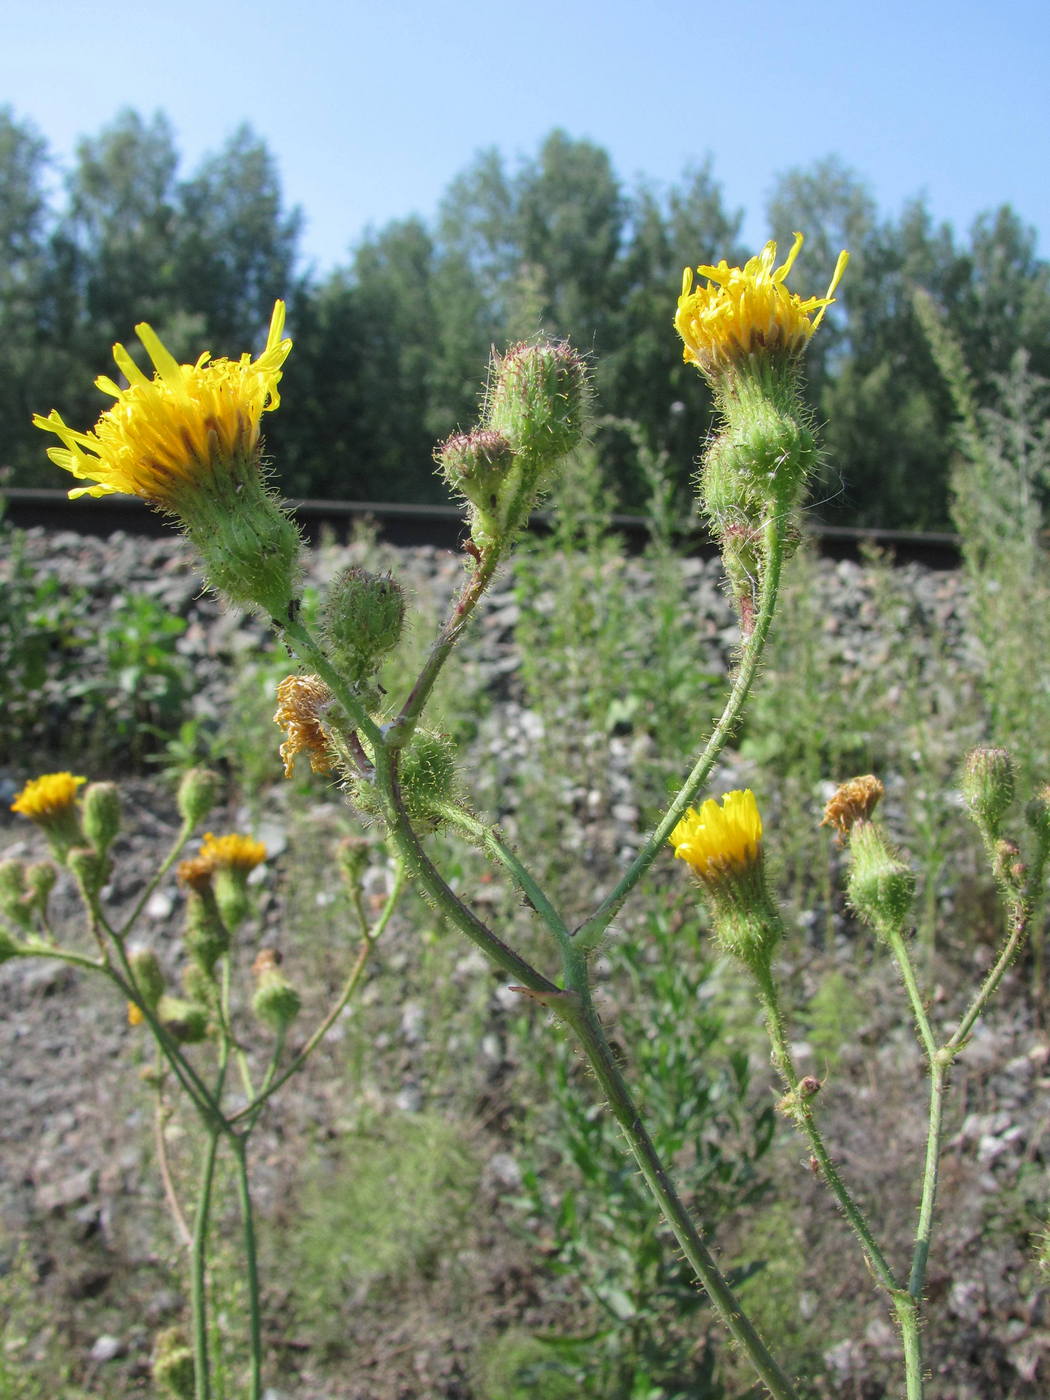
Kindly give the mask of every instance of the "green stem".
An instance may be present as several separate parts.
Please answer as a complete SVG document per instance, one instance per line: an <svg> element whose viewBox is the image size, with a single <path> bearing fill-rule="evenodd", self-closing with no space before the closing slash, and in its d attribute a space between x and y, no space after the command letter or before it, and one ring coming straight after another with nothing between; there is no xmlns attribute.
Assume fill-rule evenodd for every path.
<svg viewBox="0 0 1050 1400"><path fill-rule="evenodd" d="M907 1400L923 1400L924 1390L924 1366L922 1352L921 1322L918 1300L908 1291L900 1289L893 1294L894 1305L900 1327L905 1365L906 1394Z"/></svg>
<svg viewBox="0 0 1050 1400"><path fill-rule="evenodd" d="M625 1135L649 1189L673 1231L684 1254L734 1339L747 1355L774 1400L797 1400L796 1392L748 1318L674 1188L644 1126L638 1110L623 1079L588 994L577 991L551 1002L552 1009L573 1029Z"/></svg>
<svg viewBox="0 0 1050 1400"><path fill-rule="evenodd" d="M143 889L131 912L118 932L108 928L111 937L119 944L123 943L137 922L149 899L163 878L174 864L192 833L194 824L184 821L168 853L152 877Z"/></svg>
<svg viewBox="0 0 1050 1400"><path fill-rule="evenodd" d="M360 699L331 664L320 647L315 642L303 624L297 621L284 621L274 618L274 624L285 636L294 652L324 681L345 711L353 728L363 733L374 747L381 745L383 740L382 732L367 712Z"/></svg>
<svg viewBox="0 0 1050 1400"><path fill-rule="evenodd" d="M783 540L778 519L772 518L765 526L764 553L765 562L753 629L742 645L740 661L729 696L709 739L691 772L653 833L635 857L615 887L576 931L575 938L582 948L591 949L597 945L631 891L648 869L708 777L740 718L752 688L776 609L783 556Z"/></svg>
<svg viewBox="0 0 1050 1400"><path fill-rule="evenodd" d="M951 1062L951 1054L935 1053L930 1062L930 1095L929 1118L919 1217L908 1288L917 1308L921 1306L932 1233L937 1193L944 1102L947 1071Z"/></svg>
<svg viewBox="0 0 1050 1400"><path fill-rule="evenodd" d="M944 1048L954 1054L962 1047L1028 933L1031 914L1031 904L1027 898L1017 896L1012 899L1009 914L1009 935L996 962L987 975L973 1002Z"/></svg>
<svg viewBox="0 0 1050 1400"><path fill-rule="evenodd" d="M250 1381L249 1400L262 1400L262 1338L260 1292L253 1204L251 1197L247 1155L248 1138L246 1134L232 1134L230 1140L237 1166L237 1188L243 1228L245 1266L248 1290L250 1325Z"/></svg>
<svg viewBox="0 0 1050 1400"><path fill-rule="evenodd" d="M211 1400L211 1379L207 1319L207 1250L214 1175L220 1132L215 1124L209 1122L198 1193L191 1252L191 1304L195 1378L195 1400Z"/></svg>
<svg viewBox="0 0 1050 1400"><path fill-rule="evenodd" d="M432 647L422 668L392 728L396 731L398 744L403 745L410 736L432 691L440 672L474 609L491 581L501 557L501 549L492 545L479 557L475 568Z"/></svg>
<svg viewBox="0 0 1050 1400"><path fill-rule="evenodd" d="M799 1081L788 1044L775 983L769 968L753 968L765 1012L775 1063L791 1099L793 1119L805 1135L824 1180L835 1196L848 1222L858 1239L877 1280L892 1298L898 1292L899 1286L871 1232L866 1217L849 1192L829 1155L807 1099L799 1093Z"/></svg>
<svg viewBox="0 0 1050 1400"><path fill-rule="evenodd" d="M565 951L570 945L571 933L552 903L530 872L504 842L498 829L481 822L465 809L454 804L445 804L440 811L452 825L456 826L498 862L506 868L533 909L540 917Z"/></svg>
<svg viewBox="0 0 1050 1400"><path fill-rule="evenodd" d="M559 995L559 988L506 944L452 891L428 856L405 811L397 778L397 752L380 745L375 754L377 787L386 799L390 838L400 858L426 891L439 912L458 928L495 963L527 989L541 995Z"/></svg>
<svg viewBox="0 0 1050 1400"><path fill-rule="evenodd" d="M883 924L879 931L884 935L901 973L920 1037L931 1064L936 1056L938 1047L932 1030L907 946L903 929L899 926Z"/></svg>

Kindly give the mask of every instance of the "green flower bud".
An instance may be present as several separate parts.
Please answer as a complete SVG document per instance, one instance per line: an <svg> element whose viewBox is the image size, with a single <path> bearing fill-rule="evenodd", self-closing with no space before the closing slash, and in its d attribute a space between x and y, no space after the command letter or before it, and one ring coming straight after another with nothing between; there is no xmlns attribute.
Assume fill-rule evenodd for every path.
<svg viewBox="0 0 1050 1400"><path fill-rule="evenodd" d="M212 977L217 961L230 950L230 932L220 913L215 892L209 882L202 881L188 888L184 937L186 949L190 956L208 977Z"/></svg>
<svg viewBox="0 0 1050 1400"><path fill-rule="evenodd" d="M25 870L25 882L27 890L36 902L46 902L57 880L57 871L54 865L49 861L38 861L28 865Z"/></svg>
<svg viewBox="0 0 1050 1400"><path fill-rule="evenodd" d="M1013 802L1015 789L1013 762L1008 750L999 747L983 746L975 749L968 755L964 763L961 782L964 799L986 839L996 840L1002 819Z"/></svg>
<svg viewBox="0 0 1050 1400"><path fill-rule="evenodd" d="M366 838L350 836L340 841L337 848L337 859L342 873L348 884L352 887L359 885L370 863L371 844Z"/></svg>
<svg viewBox="0 0 1050 1400"><path fill-rule="evenodd" d="M263 949L252 968L257 982L252 1001L253 1012L261 1022L276 1034L284 1033L301 1009L301 998L281 971L279 954L269 949Z"/></svg>
<svg viewBox="0 0 1050 1400"><path fill-rule="evenodd" d="M252 911L252 902L247 890L247 876L248 872L234 867L220 867L214 872L213 883L215 900L222 922L231 933L236 931Z"/></svg>
<svg viewBox="0 0 1050 1400"><path fill-rule="evenodd" d="M181 977L185 998L192 1002L205 1006L209 1005L215 995L215 987L210 975L203 970L196 961L190 961L183 966Z"/></svg>
<svg viewBox="0 0 1050 1400"><path fill-rule="evenodd" d="M495 489L514 465L514 452L508 439L501 433L485 429L475 429L469 433L457 434L449 438L436 449L435 458L450 486L464 492L475 491L485 499L488 492Z"/></svg>
<svg viewBox="0 0 1050 1400"><path fill-rule="evenodd" d="M993 871L996 879L1010 890L1020 890L1023 886L1027 868L1022 859L1020 849L1016 842L1005 839L1000 839L995 843L993 861Z"/></svg>
<svg viewBox="0 0 1050 1400"><path fill-rule="evenodd" d="M90 898L96 896L107 880L110 870L110 861L91 847L75 847L67 854L66 863L84 892Z"/></svg>
<svg viewBox="0 0 1050 1400"><path fill-rule="evenodd" d="M32 925L32 911L30 893L27 886L27 867L23 862L13 859L0 860L0 913L22 928L29 929Z"/></svg>
<svg viewBox="0 0 1050 1400"><path fill-rule="evenodd" d="M351 567L341 572L334 581L325 600L322 625L328 654L335 666L354 684L360 684L376 671L383 656L397 646L402 634L405 614L405 603L401 587L390 574L380 575L358 567Z"/></svg>
<svg viewBox="0 0 1050 1400"><path fill-rule="evenodd" d="M212 771L204 768L195 768L186 772L180 783L177 796L177 808L183 822L192 827L202 823L214 806L220 790L220 780L218 775Z"/></svg>
<svg viewBox="0 0 1050 1400"><path fill-rule="evenodd" d="M201 1042L207 1035L209 1019L208 1011L205 1006L169 995L162 995L156 1007L158 1019L173 1038L181 1044L193 1044Z"/></svg>
<svg viewBox="0 0 1050 1400"><path fill-rule="evenodd" d="M901 929L908 920L915 891L915 877L910 868L891 851L880 828L873 823L862 821L854 825L850 833L851 865L847 885L850 901L860 917L875 927L880 933L887 928Z"/></svg>
<svg viewBox="0 0 1050 1400"><path fill-rule="evenodd" d="M514 451L526 458L530 467L544 471L580 443L587 392L586 368L581 357L566 342L542 342L538 344L521 343L511 348L505 356L496 360L485 406L483 428L504 435Z"/></svg>
<svg viewBox="0 0 1050 1400"><path fill-rule="evenodd" d="M194 1400L195 1390L195 1369L193 1355L184 1333L180 1328L170 1328L158 1334L154 1343L152 1362L152 1379L157 1386L174 1400Z"/></svg>
<svg viewBox="0 0 1050 1400"><path fill-rule="evenodd" d="M50 861L38 861L27 866L25 872L26 900L28 907L42 918L46 916L48 900L57 880L57 870Z"/></svg>
<svg viewBox="0 0 1050 1400"><path fill-rule="evenodd" d="M137 987L144 1001L150 1007L155 1010L165 990L165 979L158 959L153 950L143 947L138 947L129 952L129 961Z"/></svg>
<svg viewBox="0 0 1050 1400"><path fill-rule="evenodd" d="M85 836L91 845L100 856L104 856L120 829L121 819L121 806L118 788L112 782L94 782L85 789L82 801L82 823Z"/></svg>

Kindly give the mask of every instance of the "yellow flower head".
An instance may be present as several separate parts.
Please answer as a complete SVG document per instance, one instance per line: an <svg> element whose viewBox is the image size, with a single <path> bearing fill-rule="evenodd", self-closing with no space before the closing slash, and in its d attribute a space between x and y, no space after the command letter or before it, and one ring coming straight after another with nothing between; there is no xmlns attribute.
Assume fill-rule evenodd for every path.
<svg viewBox="0 0 1050 1400"><path fill-rule="evenodd" d="M66 817L75 807L78 788L86 782L86 778L73 776L70 772L60 772L41 776L28 782L11 805L11 810L22 814L39 823L44 824Z"/></svg>
<svg viewBox="0 0 1050 1400"><path fill-rule="evenodd" d="M279 406L277 387L292 341L282 338L285 315L284 302L276 301L264 352L253 362L247 352L237 362L203 353L194 365L180 365L146 322L135 327L156 371L151 379L139 368L121 343L114 346L112 356L129 385L123 389L107 376L97 378L97 387L116 400L89 433L69 428L55 409L49 416L34 415L34 425L59 436L64 446L49 448L50 459L77 478L94 484L69 490L70 498L121 492L136 495L159 508L179 511L180 501L247 467L257 470L252 458L259 441L261 413Z"/></svg>
<svg viewBox="0 0 1050 1400"><path fill-rule="evenodd" d="M327 685L316 675L290 675L280 682L277 689L278 708L273 721L284 730L288 737L279 750L284 766L284 777L289 778L293 776L295 758L301 752L309 753L311 770L318 773L329 772L333 766L326 733L319 718L332 702L333 696Z"/></svg>
<svg viewBox="0 0 1050 1400"><path fill-rule="evenodd" d="M694 270L686 267L674 325L684 341L683 359L696 365L706 376L716 375L743 362L750 354L795 356L803 350L821 321L848 262L848 253L841 252L826 296L804 299L787 289L785 282L804 240L796 231L792 248L783 264L775 269L776 242L768 242L759 256L749 259L743 268L730 268L724 259L716 266L700 265L695 271L708 282L693 288Z"/></svg>
<svg viewBox="0 0 1050 1400"><path fill-rule="evenodd" d="M228 870L247 873L265 860L267 855L265 844L253 838L237 834L230 834L218 837L209 832L204 836L199 859L208 863L213 870Z"/></svg>
<svg viewBox="0 0 1050 1400"><path fill-rule="evenodd" d="M748 789L731 791L723 796L721 805L714 799L705 800L698 811L690 808L672 831L670 838L676 857L685 860L699 877L707 883L718 884L728 876L750 869L757 864L761 853L762 823L753 791Z"/></svg>

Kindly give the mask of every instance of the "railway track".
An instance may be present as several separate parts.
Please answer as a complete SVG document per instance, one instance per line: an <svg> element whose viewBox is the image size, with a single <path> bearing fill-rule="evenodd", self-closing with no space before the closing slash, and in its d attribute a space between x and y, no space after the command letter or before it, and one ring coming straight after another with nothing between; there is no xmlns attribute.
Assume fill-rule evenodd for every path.
<svg viewBox="0 0 1050 1400"><path fill-rule="evenodd" d="M292 500L289 504L307 539L315 542L326 532L345 540L359 524L369 522L383 540L400 547L426 544L455 550L464 538L462 513L454 506L312 500ZM159 536L172 527L135 497L115 496L71 503L65 492L55 489L7 488L0 495L6 505L5 518L18 528L40 527L102 537L118 530L134 535ZM837 527L816 524L810 534L822 556L834 559L859 559L870 548L882 549L898 563L917 562L933 568L951 569L959 564L958 538L951 534ZM611 523L632 550L642 550L649 536L645 517L634 515L615 515ZM685 544L685 551L703 555L713 554L716 548L698 525ZM549 528L549 518L542 510L534 516L529 528L539 531Z"/></svg>

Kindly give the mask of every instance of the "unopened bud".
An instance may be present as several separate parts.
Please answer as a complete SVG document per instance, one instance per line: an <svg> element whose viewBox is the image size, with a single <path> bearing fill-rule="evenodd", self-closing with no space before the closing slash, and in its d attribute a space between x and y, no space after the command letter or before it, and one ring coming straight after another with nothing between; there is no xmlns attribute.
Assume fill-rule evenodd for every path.
<svg viewBox="0 0 1050 1400"><path fill-rule="evenodd" d="M31 927L32 921L31 899L26 879L27 867L23 862L13 859L0 860L0 913L20 927L27 929Z"/></svg>
<svg viewBox="0 0 1050 1400"><path fill-rule="evenodd" d="M994 852L994 873L997 880L1011 888L1020 888L1028 870L1021 858L1020 849L1016 842L1006 839L1001 839L996 842Z"/></svg>
<svg viewBox="0 0 1050 1400"><path fill-rule="evenodd" d="M121 819L121 807L119 791L116 785L110 782L94 782L85 789L82 801L82 823L85 836L91 845L100 856L104 856L120 829Z"/></svg>
<svg viewBox="0 0 1050 1400"><path fill-rule="evenodd" d="M455 763L456 748L449 737L417 727L406 747L402 749L398 778L403 803L413 825L419 832L435 831L444 819L442 808L457 798L457 777ZM363 780L353 782L353 799L361 811L379 817L384 815L382 800L374 784Z"/></svg>
<svg viewBox="0 0 1050 1400"><path fill-rule="evenodd" d="M256 988L252 1000L253 1011L260 1021L276 1034L284 1033L301 1009L301 998L285 977L276 958L263 958L261 954L253 968L256 978Z"/></svg>
<svg viewBox="0 0 1050 1400"><path fill-rule="evenodd" d="M137 988L146 1004L155 1009L165 991L165 979L158 959L153 949L138 947L129 952L129 961Z"/></svg>
<svg viewBox="0 0 1050 1400"><path fill-rule="evenodd" d="M209 1017L206 1007L186 1000L168 995L160 997L156 1010L158 1018L165 1029L181 1044L195 1044L203 1040L207 1034Z"/></svg>
<svg viewBox="0 0 1050 1400"><path fill-rule="evenodd" d="M375 672L383 656L397 646L403 631L405 604L401 586L390 574L380 575L359 567L351 567L341 572L334 581L326 597L323 614L323 627L328 653L335 666L354 684L359 684Z"/></svg>
<svg viewBox="0 0 1050 1400"><path fill-rule="evenodd" d="M210 883L197 886L189 885L187 893L185 932L185 946L191 957L208 977L212 977L217 960L229 951L230 943L229 930L220 913L215 892Z"/></svg>
<svg viewBox="0 0 1050 1400"><path fill-rule="evenodd" d="M220 778L214 771L204 768L192 768L183 776L177 793L177 806L180 817L188 826L193 827L204 821L214 806L220 792Z"/></svg>
<svg viewBox="0 0 1050 1400"><path fill-rule="evenodd" d="M581 439L587 388L586 368L582 359L566 342L544 342L537 344L520 343L495 363L493 380L485 406L484 428L504 435L514 450L529 459L530 464L546 468L573 449Z"/></svg>
<svg viewBox="0 0 1050 1400"><path fill-rule="evenodd" d="M965 760L962 775L962 790L964 798L987 839L994 840L998 835L1001 821L1013 801L1015 788L1013 762L1008 750L999 747L983 746L972 750Z"/></svg>
<svg viewBox="0 0 1050 1400"><path fill-rule="evenodd" d="M366 838L351 836L340 841L337 848L337 858L342 873L348 884L352 887L358 886L366 871L370 861L371 844Z"/></svg>
<svg viewBox="0 0 1050 1400"><path fill-rule="evenodd" d="M92 847L75 847L67 854L66 863L84 892L90 898L96 896L105 883L109 873L110 865L109 860Z"/></svg>
<svg viewBox="0 0 1050 1400"><path fill-rule="evenodd" d="M479 428L469 433L456 435L448 439L435 450L435 457L448 484L481 509L488 512L497 512L504 485L515 464L515 454L508 439L500 432Z"/></svg>

